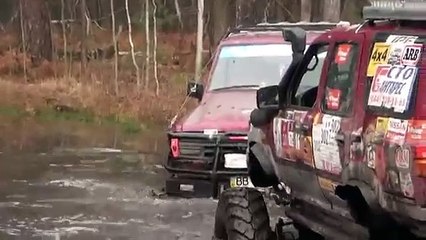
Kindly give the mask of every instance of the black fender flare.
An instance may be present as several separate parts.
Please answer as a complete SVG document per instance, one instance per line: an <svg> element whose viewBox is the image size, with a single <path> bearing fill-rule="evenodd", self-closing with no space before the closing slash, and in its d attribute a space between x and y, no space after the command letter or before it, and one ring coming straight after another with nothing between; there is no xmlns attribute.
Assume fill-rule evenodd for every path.
<svg viewBox="0 0 426 240"><path fill-rule="evenodd" d="M265 148L264 144L256 142L250 142L248 152L248 171L254 185L258 187L269 187L273 186L278 185L279 181L275 169L273 162L273 157L271 152L267 150L271 148Z"/></svg>

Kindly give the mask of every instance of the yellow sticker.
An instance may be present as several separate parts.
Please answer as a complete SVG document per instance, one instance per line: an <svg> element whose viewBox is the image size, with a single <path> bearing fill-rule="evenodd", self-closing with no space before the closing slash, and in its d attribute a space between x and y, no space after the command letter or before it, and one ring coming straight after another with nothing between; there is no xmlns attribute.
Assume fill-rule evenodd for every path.
<svg viewBox="0 0 426 240"><path fill-rule="evenodd" d="M378 117L376 121L376 131L379 132L385 133L387 130L387 129L389 118L383 117Z"/></svg>
<svg viewBox="0 0 426 240"><path fill-rule="evenodd" d="M318 177L319 183L321 188L327 191L334 192L337 185L338 184L336 184L332 181L328 179L322 177Z"/></svg>
<svg viewBox="0 0 426 240"><path fill-rule="evenodd" d="M381 64L386 64L388 61L390 53L390 44L387 43L377 42L374 46L372 53L370 57L367 73L367 76L370 77L374 76L376 71L377 66Z"/></svg>

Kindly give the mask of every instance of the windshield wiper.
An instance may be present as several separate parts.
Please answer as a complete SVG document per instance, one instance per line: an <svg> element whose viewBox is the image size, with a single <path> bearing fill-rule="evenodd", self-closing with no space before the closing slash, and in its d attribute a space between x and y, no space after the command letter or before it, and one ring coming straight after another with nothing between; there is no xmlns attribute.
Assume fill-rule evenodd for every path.
<svg viewBox="0 0 426 240"><path fill-rule="evenodd" d="M211 90L213 91L222 90L231 89L246 88L257 88L261 86L257 85L234 85L236 86L232 86L217 88Z"/></svg>

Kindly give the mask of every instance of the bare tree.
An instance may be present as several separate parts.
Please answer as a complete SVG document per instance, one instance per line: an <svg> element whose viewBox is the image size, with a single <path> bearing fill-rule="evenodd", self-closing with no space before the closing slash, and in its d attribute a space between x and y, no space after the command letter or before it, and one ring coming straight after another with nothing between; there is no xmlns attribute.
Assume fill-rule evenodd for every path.
<svg viewBox="0 0 426 240"><path fill-rule="evenodd" d="M110 0L111 16L112 30L112 34L114 49L114 78L115 94L118 95L119 95L118 76L118 49L117 45L116 28L115 14L114 5L114 0Z"/></svg>
<svg viewBox="0 0 426 240"><path fill-rule="evenodd" d="M203 26L204 6L204 0L198 0L197 4L198 8L197 21L197 46L196 50L195 71L195 77L196 81L199 81L201 77L202 63L203 42Z"/></svg>
<svg viewBox="0 0 426 240"><path fill-rule="evenodd" d="M67 38L66 31L65 16L65 4L64 0L61 0L61 20L63 39L63 56L65 68L65 75L69 76L68 68L68 64L67 55L68 57L67 50Z"/></svg>
<svg viewBox="0 0 426 240"><path fill-rule="evenodd" d="M183 29L183 27L182 14L180 9L179 0L174 0L175 9L176 11L176 15L178 18L180 24L180 28Z"/></svg>
<svg viewBox="0 0 426 240"><path fill-rule="evenodd" d="M128 0L125 0L125 6L128 24L128 35L129 41L131 48L131 54L133 63L136 70L137 85L139 89L141 83L140 82L140 72L139 67L136 61L135 55L134 42L133 44L132 31L131 20L129 11L129 7Z"/></svg>
<svg viewBox="0 0 426 240"><path fill-rule="evenodd" d="M31 56L31 58L34 63L38 63L43 59L51 61L53 57L53 47L51 35L51 30L49 12L45 0L20 0L20 10L22 22L22 29L21 29L24 34L25 42L25 46L27 51Z"/></svg>
<svg viewBox="0 0 426 240"><path fill-rule="evenodd" d="M80 0L80 18L82 26L81 37L81 47L80 45L81 53L81 72L84 74L86 70L87 64L87 28L86 9L86 0Z"/></svg>
<svg viewBox="0 0 426 240"><path fill-rule="evenodd" d="M24 20L22 6L22 2L20 2L20 22L21 30L22 46L24 58L23 61L24 79L25 82L29 81L27 79L26 59L27 54L26 49L26 40L24 26Z"/></svg>
<svg viewBox="0 0 426 240"><path fill-rule="evenodd" d="M301 21L303 21L310 22L311 20L312 4L312 0L301 0Z"/></svg>
<svg viewBox="0 0 426 240"><path fill-rule="evenodd" d="M339 0L324 0L324 4L323 13L324 13L323 17L324 21L327 21L336 22L340 20L340 11L341 1Z"/></svg>
<svg viewBox="0 0 426 240"><path fill-rule="evenodd" d="M156 19L157 6L155 2L155 0L152 0L153 8L153 41L154 39L153 46L153 54L154 72L154 78L156 82L156 94L158 97L159 93L159 83L158 74L157 55L157 17Z"/></svg>
<svg viewBox="0 0 426 240"><path fill-rule="evenodd" d="M147 89L149 86L149 78L150 60L150 41L149 22L149 0L145 0L145 28L146 46L146 51L145 70L145 88Z"/></svg>

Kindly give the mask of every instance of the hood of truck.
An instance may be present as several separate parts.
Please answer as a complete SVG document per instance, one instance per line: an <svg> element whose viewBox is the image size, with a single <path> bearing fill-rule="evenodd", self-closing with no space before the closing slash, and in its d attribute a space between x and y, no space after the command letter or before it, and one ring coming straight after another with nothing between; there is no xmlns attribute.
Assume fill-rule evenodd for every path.
<svg viewBox="0 0 426 240"><path fill-rule="evenodd" d="M189 114L175 124L174 129L176 131L191 132L202 132L205 130L216 130L220 132L248 132L249 128L249 120L251 111L256 107L256 89L239 89L237 90L222 90L205 93L202 102Z"/></svg>

